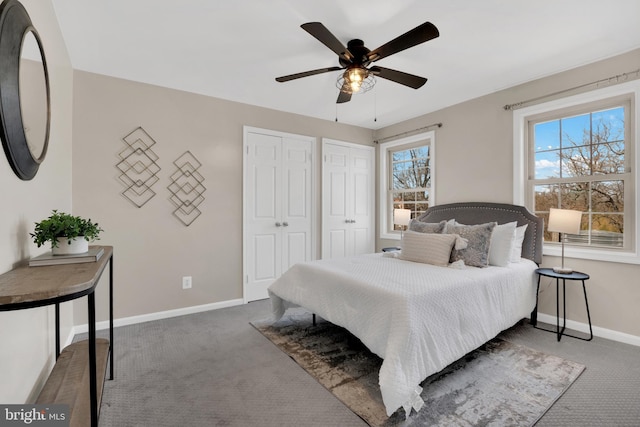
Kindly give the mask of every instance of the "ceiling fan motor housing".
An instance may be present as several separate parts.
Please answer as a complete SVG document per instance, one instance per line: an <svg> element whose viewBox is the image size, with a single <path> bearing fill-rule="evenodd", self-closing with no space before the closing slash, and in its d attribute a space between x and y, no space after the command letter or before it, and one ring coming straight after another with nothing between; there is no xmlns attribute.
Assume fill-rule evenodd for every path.
<svg viewBox="0 0 640 427"><path fill-rule="evenodd" d="M351 65L360 65L365 67L371 63L368 57L370 50L364 46L364 42L359 39L353 39L348 42L347 47L347 52L343 55L339 55L339 63L344 67L348 67ZM350 57L350 60L345 59Z"/></svg>

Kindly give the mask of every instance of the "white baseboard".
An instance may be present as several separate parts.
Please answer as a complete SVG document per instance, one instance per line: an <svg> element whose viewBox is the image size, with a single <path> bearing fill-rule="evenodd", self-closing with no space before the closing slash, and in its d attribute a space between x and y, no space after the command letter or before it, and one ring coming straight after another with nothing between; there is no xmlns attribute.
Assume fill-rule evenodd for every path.
<svg viewBox="0 0 640 427"><path fill-rule="evenodd" d="M594 337L595 336L636 346L640 346L640 337L604 328L593 326L592 328ZM566 325L567 328L584 333L589 334L589 325L585 323L567 320ZM542 313L538 313L538 321L552 325L555 327L557 320L556 316L549 315Z"/></svg>
<svg viewBox="0 0 640 427"><path fill-rule="evenodd" d="M151 321L191 314L245 304L243 299L234 299L225 301L176 309L160 312L151 313L123 318L118 319L114 319L114 327L130 325ZM65 346L71 343L75 334L88 333L88 324L75 325L71 330L66 342ZM96 322L96 330L104 330L109 328L109 321Z"/></svg>

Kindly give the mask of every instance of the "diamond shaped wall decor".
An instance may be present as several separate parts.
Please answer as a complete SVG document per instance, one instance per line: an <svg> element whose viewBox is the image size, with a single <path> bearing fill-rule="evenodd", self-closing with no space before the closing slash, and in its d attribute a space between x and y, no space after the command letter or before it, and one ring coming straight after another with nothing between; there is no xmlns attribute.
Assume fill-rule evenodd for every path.
<svg viewBox="0 0 640 427"><path fill-rule="evenodd" d="M157 163L158 157L151 148L156 143L153 139L142 127L138 127L133 131L122 139L127 146L118 155L121 160L116 164L116 168L121 172L119 178L126 188L121 194L137 207L140 208L157 194L151 188L159 179L157 175L161 169Z"/></svg>
<svg viewBox="0 0 640 427"><path fill-rule="evenodd" d="M179 169L171 175L171 184L167 187L171 194L169 199L176 207L173 213L184 225L189 226L202 212L197 208L205 199L203 194L206 190L202 183L205 178L197 171L202 165L188 150L173 163Z"/></svg>

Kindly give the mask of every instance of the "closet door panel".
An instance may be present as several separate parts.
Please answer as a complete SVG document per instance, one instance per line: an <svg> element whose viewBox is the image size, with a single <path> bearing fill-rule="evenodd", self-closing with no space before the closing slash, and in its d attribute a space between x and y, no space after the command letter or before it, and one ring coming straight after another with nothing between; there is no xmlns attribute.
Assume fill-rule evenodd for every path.
<svg viewBox="0 0 640 427"><path fill-rule="evenodd" d="M309 233L305 232L288 232L285 244L286 250L286 257L284 260L286 266L285 270L297 263L309 261L307 256L309 244Z"/></svg>
<svg viewBox="0 0 640 427"><path fill-rule="evenodd" d="M325 243L327 247L323 249L323 258L327 259L330 258L339 258L344 257L348 255L347 240L347 229L342 229L340 230L333 230L329 231L328 236Z"/></svg>
<svg viewBox="0 0 640 427"><path fill-rule="evenodd" d="M254 247L256 252L253 275L256 281L273 280L278 276L279 267L278 269L279 260L276 259L276 254L278 251L278 238L273 232L272 234L258 235L254 235Z"/></svg>

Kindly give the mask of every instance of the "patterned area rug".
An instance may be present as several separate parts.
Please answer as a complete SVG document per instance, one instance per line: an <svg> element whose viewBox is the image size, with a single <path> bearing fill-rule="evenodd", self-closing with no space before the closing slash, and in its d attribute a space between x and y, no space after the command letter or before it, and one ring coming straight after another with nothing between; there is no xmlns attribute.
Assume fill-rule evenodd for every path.
<svg viewBox="0 0 640 427"><path fill-rule="evenodd" d="M356 338L344 329L318 318L317 326L312 326L311 314L298 311L285 316L277 322L269 320L251 323L256 328L371 426L532 426L568 388L586 368L582 365L497 338L465 356L442 371L428 378L422 383L425 405L419 413L412 412L406 421L404 411L400 409L390 417L386 416L378 384L378 372L383 360L371 352Z"/></svg>

